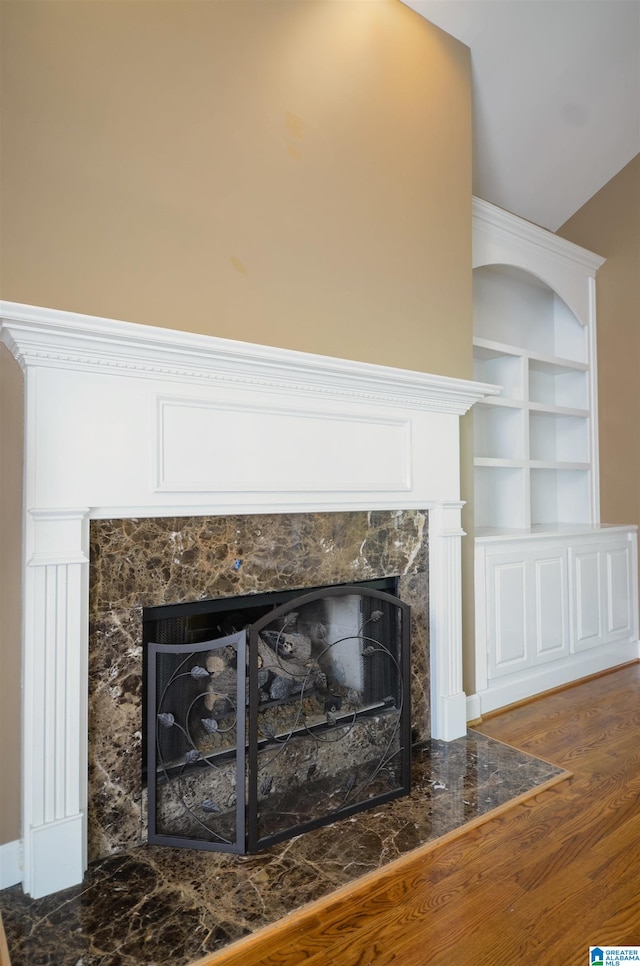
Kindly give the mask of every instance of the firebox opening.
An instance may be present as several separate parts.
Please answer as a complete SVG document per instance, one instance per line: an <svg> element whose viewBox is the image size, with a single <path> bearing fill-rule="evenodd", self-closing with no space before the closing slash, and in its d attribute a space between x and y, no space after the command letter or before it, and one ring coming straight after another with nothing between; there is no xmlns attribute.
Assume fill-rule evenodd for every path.
<svg viewBox="0 0 640 966"><path fill-rule="evenodd" d="M407 793L410 786L410 608L398 598L396 577L354 584L265 594L144 609L146 705L146 773L150 843L237 852L256 851L272 843Z"/></svg>

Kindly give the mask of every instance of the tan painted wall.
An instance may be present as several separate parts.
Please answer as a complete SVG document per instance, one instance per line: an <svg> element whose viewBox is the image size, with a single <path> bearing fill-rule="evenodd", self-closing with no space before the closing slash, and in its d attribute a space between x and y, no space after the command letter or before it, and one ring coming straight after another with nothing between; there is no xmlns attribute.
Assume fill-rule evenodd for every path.
<svg viewBox="0 0 640 966"><path fill-rule="evenodd" d="M10 300L456 376L471 377L471 112L469 51L395 0L253 0L144 2L100 0L4 0L3 11L2 297ZM18 773L13 761L0 761L11 799ZM0 825L0 843L18 836L14 818Z"/></svg>
<svg viewBox="0 0 640 966"><path fill-rule="evenodd" d="M228 2L18 2L5 3L4 206L3 292L7 299L447 374L469 373L467 228L470 187L469 51L395 0L232 0Z"/></svg>
<svg viewBox="0 0 640 966"><path fill-rule="evenodd" d="M640 155L638 155L567 222L559 229L558 234L607 258L597 277L597 327L601 515L602 523L640 523L640 325Z"/></svg>

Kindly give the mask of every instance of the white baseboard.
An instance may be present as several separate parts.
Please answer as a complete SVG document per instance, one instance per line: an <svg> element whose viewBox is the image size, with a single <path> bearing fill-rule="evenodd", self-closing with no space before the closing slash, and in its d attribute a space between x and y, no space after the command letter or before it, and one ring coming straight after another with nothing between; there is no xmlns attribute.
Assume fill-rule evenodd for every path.
<svg viewBox="0 0 640 966"><path fill-rule="evenodd" d="M0 889L5 889L22 881L22 844L20 840L14 841L0 845Z"/></svg>
<svg viewBox="0 0 640 966"><path fill-rule="evenodd" d="M572 656L570 660L554 662L538 668L531 668L525 673L492 681L486 690L482 690L472 697L477 698L480 710L478 717L545 692L576 682L583 678L606 671L636 660L640 659L640 643L635 640L611 645Z"/></svg>
<svg viewBox="0 0 640 966"><path fill-rule="evenodd" d="M25 861L24 890L34 899L39 898L81 883L86 869L84 842L86 841L86 830L85 817L81 812L40 826L32 827L29 831L29 838L25 842Z"/></svg>
<svg viewBox="0 0 640 966"><path fill-rule="evenodd" d="M475 694L467 695L466 702L466 717L468 722L478 721L481 717L481 704L479 695L474 693Z"/></svg>

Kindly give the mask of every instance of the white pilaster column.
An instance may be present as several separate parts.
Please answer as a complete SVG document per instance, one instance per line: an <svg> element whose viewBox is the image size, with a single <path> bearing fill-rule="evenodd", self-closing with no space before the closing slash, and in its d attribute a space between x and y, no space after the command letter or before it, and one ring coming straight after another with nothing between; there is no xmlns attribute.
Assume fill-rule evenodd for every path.
<svg viewBox="0 0 640 966"><path fill-rule="evenodd" d="M23 802L24 888L34 899L81 882L86 866L88 598L89 535L88 508L30 510L26 522L26 559L24 596L23 669Z"/></svg>
<svg viewBox="0 0 640 966"><path fill-rule="evenodd" d="M429 589L432 722L432 738L449 741L466 734L466 696L462 688L462 636L461 553L461 540L465 533L461 527L462 502L439 503L429 514Z"/></svg>

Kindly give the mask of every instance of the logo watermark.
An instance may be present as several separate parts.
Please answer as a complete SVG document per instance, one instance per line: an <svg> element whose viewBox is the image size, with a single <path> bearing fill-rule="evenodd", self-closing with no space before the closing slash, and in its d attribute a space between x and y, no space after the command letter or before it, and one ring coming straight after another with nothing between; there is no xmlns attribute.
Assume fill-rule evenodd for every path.
<svg viewBox="0 0 640 966"><path fill-rule="evenodd" d="M635 946L605 946L601 947L592 945L589 949L589 966L626 966L626 964L636 963L640 964L640 945Z"/></svg>

